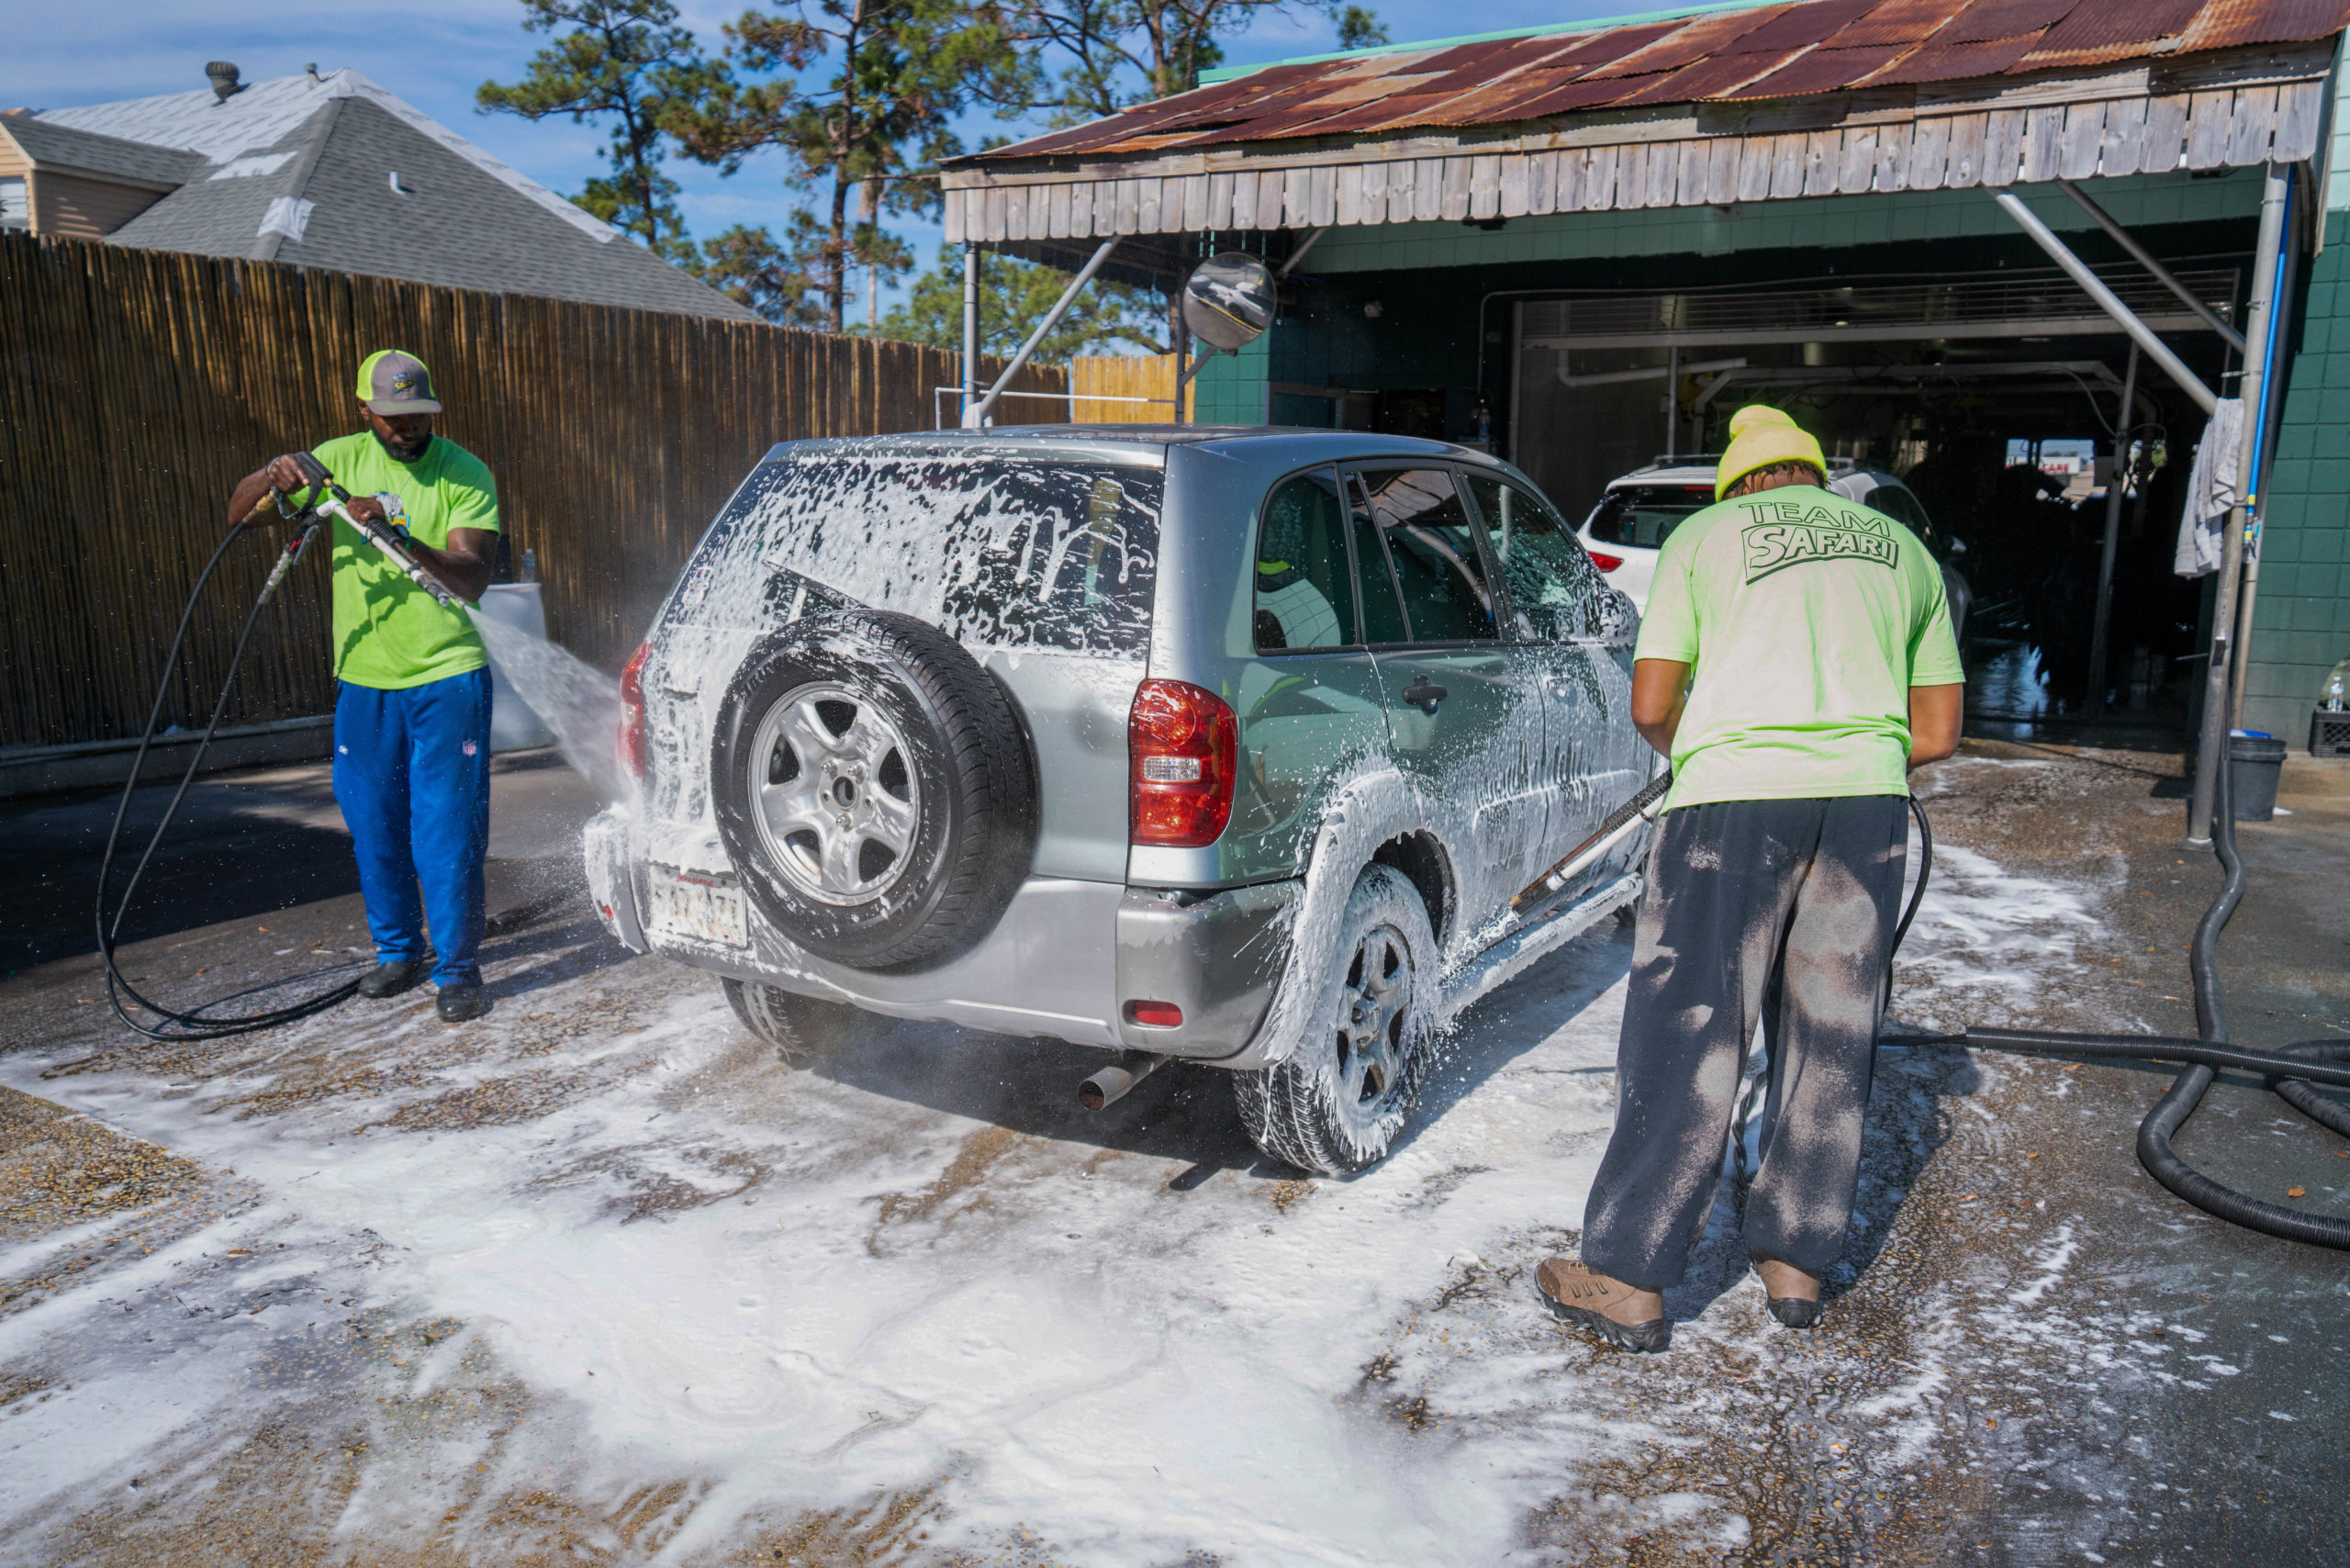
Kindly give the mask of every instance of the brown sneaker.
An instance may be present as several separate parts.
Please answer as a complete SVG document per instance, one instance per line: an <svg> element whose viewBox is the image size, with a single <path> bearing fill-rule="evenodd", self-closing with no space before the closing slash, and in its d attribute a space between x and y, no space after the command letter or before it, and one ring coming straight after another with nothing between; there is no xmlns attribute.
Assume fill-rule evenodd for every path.
<svg viewBox="0 0 2350 1568"><path fill-rule="evenodd" d="M1821 1319L1821 1276L1800 1269L1789 1263L1758 1254L1750 1254L1750 1261L1765 1286L1767 1310L1783 1326L1799 1329L1814 1327Z"/></svg>
<svg viewBox="0 0 2350 1568"><path fill-rule="evenodd" d="M1587 1268L1582 1261L1556 1256L1541 1263L1537 1273L1537 1285L1552 1314L1562 1321L1586 1328L1612 1347L1637 1351L1661 1351L1666 1348L1670 1335L1661 1292L1643 1290Z"/></svg>

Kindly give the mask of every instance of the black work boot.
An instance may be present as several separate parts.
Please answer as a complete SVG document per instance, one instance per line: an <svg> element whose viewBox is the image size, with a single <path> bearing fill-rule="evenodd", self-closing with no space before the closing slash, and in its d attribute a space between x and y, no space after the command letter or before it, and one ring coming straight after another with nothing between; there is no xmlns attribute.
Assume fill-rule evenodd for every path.
<svg viewBox="0 0 2350 1568"><path fill-rule="evenodd" d="M368 999L385 999L397 995L413 987L424 978L424 967L420 960L386 960L358 980L356 987L358 994Z"/></svg>
<svg viewBox="0 0 2350 1568"><path fill-rule="evenodd" d="M1644 1290L1588 1268L1579 1260L1556 1256L1541 1263L1537 1273L1538 1289L1553 1316L1595 1333L1602 1340L1619 1349L1639 1351L1662 1351L1671 1338L1661 1293Z"/></svg>
<svg viewBox="0 0 2350 1568"><path fill-rule="evenodd" d="M1789 1328L1807 1329L1817 1326L1822 1317L1821 1276L1758 1253L1750 1254L1750 1261L1765 1286L1767 1309L1774 1319Z"/></svg>
<svg viewBox="0 0 2350 1568"><path fill-rule="evenodd" d="M481 1017L489 1011L490 1004L483 987L477 982L440 987L436 1004L439 1016L444 1022L460 1023Z"/></svg>

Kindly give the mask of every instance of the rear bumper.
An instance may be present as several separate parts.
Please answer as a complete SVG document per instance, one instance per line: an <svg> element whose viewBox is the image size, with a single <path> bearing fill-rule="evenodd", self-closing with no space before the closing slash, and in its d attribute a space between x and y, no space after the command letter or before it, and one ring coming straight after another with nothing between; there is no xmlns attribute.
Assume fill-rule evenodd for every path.
<svg viewBox="0 0 2350 1568"><path fill-rule="evenodd" d="M634 952L655 952L705 970L894 1016L946 1021L997 1034L1046 1036L1093 1047L1145 1050L1207 1061L1236 1056L1250 1043L1266 1013L1289 953L1289 926L1303 884L1286 880L1205 895L1034 876L1022 885L997 927L969 953L936 969L911 975L877 974L837 965L807 954L768 928L754 904L748 908L749 946L737 946L645 926L643 887L652 858L699 864L674 843L651 855L632 839L634 822L616 808L590 821L584 840L587 876L597 910L613 934ZM1135 999L1172 1002L1183 1010L1181 1026L1157 1027L1125 1023L1122 1003ZM732 880L719 851L703 873Z"/></svg>
<svg viewBox="0 0 2350 1568"><path fill-rule="evenodd" d="M623 945L640 955L650 950L643 927L633 879L629 876L629 816L618 807L609 807L588 823L583 837L585 868L592 901L605 924Z"/></svg>
<svg viewBox="0 0 2350 1568"><path fill-rule="evenodd" d="M1120 1033L1127 1047L1206 1061L1237 1056L1253 1041L1290 955L1290 933L1304 883L1288 879L1203 895L1176 890L1126 889L1118 911L1116 949ZM1125 1004L1143 1001L1174 1004L1181 1009L1182 1024L1166 1027L1128 1022Z"/></svg>

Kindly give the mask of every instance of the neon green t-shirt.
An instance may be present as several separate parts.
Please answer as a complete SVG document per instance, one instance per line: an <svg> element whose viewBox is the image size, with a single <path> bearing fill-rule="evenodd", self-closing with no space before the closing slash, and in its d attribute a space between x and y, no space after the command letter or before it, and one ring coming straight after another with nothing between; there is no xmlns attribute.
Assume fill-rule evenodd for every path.
<svg viewBox="0 0 2350 1568"><path fill-rule="evenodd" d="M1674 781L1664 809L1728 801L1907 794L1909 687L1956 684L1964 678L1939 566L1917 537L1894 519L1812 486L1791 486L1716 504L1683 521L1662 546L1634 657L1692 665L1692 688L1673 745Z"/></svg>
<svg viewBox="0 0 2350 1568"><path fill-rule="evenodd" d="M346 523L334 521L331 566L334 670L339 680L383 689L406 689L485 667L487 655L468 614L443 607ZM354 498L386 491L401 497L411 537L435 548L443 548L453 528L498 532L497 490L487 465L462 447L437 434L415 464L394 460L370 430L322 442L312 454Z"/></svg>

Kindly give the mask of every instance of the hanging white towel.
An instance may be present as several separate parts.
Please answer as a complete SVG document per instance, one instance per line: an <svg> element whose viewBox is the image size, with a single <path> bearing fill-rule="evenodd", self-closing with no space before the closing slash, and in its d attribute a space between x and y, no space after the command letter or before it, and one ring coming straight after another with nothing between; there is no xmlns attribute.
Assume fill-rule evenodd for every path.
<svg viewBox="0 0 2350 1568"><path fill-rule="evenodd" d="M2196 577L2214 572L2221 566L2224 525L2229 513L2239 502L2238 475L2244 422L2242 399L2220 399L2208 423L2190 470L2186 507L2179 529L2175 555L2175 573L2184 577Z"/></svg>

